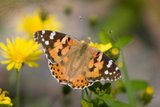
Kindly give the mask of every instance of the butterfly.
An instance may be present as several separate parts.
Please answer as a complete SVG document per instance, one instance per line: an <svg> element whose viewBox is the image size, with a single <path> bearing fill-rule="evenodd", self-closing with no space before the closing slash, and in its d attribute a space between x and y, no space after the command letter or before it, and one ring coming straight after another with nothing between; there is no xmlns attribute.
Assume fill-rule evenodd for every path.
<svg viewBox="0 0 160 107"><path fill-rule="evenodd" d="M63 33L47 30L43 30L35 32L34 37L35 41L43 46L44 51L48 60L48 65L52 75L53 75L60 84L63 84L68 85L74 89L83 89L92 85L94 82L103 80L110 81L114 81L120 78L121 78L121 73L119 69L113 61L107 56L102 52L97 49L90 47L87 43L83 42L83 43L75 39L70 37L69 35Z"/></svg>

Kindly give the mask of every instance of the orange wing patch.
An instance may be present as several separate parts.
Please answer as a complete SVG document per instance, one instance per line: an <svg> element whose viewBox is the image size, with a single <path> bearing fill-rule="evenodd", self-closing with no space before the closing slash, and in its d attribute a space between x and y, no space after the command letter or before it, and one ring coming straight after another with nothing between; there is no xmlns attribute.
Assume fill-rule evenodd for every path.
<svg viewBox="0 0 160 107"><path fill-rule="evenodd" d="M77 75L76 77L72 78L69 80L69 84L67 84L73 88L78 89L82 88L82 89L87 87L91 85L92 83L93 82L88 82L88 81L85 76L81 74L82 75Z"/></svg>
<svg viewBox="0 0 160 107"><path fill-rule="evenodd" d="M87 72L86 73L86 77L91 78L89 77L96 78L101 76L100 71L102 68L103 62L98 62L93 65L95 66L90 69L94 68L94 69Z"/></svg>
<svg viewBox="0 0 160 107"><path fill-rule="evenodd" d="M49 63L49 67L51 71L51 73L57 80L59 82L63 84L67 84L68 80L69 76L68 78L67 73L64 67L60 64L52 64L50 61Z"/></svg>
<svg viewBox="0 0 160 107"><path fill-rule="evenodd" d="M89 50L92 56L91 57L88 64L88 69L85 75L89 82L90 81L99 81L101 79L102 75L101 71L102 71L104 64L104 60L102 60L103 54L102 52L92 49Z"/></svg>
<svg viewBox="0 0 160 107"><path fill-rule="evenodd" d="M54 60L56 62L60 62L61 61L61 57L56 53L58 53L61 48L62 50L62 45L60 45L52 49L49 49L49 52L51 56Z"/></svg>
<svg viewBox="0 0 160 107"><path fill-rule="evenodd" d="M64 57L65 56L69 54L70 53L70 49L73 48L71 47L76 45L79 43L75 40L70 38L71 37L65 36L62 40L58 39L53 45L54 48L49 48L49 53L52 58L53 58L56 63L59 63Z"/></svg>

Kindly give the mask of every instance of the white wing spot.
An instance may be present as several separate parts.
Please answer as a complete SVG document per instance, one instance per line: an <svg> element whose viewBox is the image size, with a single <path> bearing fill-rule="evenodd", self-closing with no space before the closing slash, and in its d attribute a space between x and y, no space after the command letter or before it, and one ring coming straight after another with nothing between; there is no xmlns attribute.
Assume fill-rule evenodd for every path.
<svg viewBox="0 0 160 107"><path fill-rule="evenodd" d="M109 81L109 78L106 78L107 81Z"/></svg>
<svg viewBox="0 0 160 107"><path fill-rule="evenodd" d="M113 74L117 73L115 72L114 70Z"/></svg>
<svg viewBox="0 0 160 107"><path fill-rule="evenodd" d="M43 38L43 35L41 35L41 38Z"/></svg>
<svg viewBox="0 0 160 107"><path fill-rule="evenodd" d="M108 70L107 69L104 73L107 75L108 74Z"/></svg>
<svg viewBox="0 0 160 107"><path fill-rule="evenodd" d="M109 67L111 66L113 61L111 60L110 59L107 65L107 68L111 68Z"/></svg>
<svg viewBox="0 0 160 107"><path fill-rule="evenodd" d="M117 66L115 69L116 71L120 69L118 68Z"/></svg>
<svg viewBox="0 0 160 107"><path fill-rule="evenodd" d="M43 37L42 41L44 42L45 40Z"/></svg>
<svg viewBox="0 0 160 107"><path fill-rule="evenodd" d="M50 39L54 39L54 37L56 33L54 32L53 31L50 35Z"/></svg>
<svg viewBox="0 0 160 107"><path fill-rule="evenodd" d="M112 75L112 72L110 72L109 75Z"/></svg>
<svg viewBox="0 0 160 107"><path fill-rule="evenodd" d="M45 44L48 45L49 45L49 41L45 41Z"/></svg>
<svg viewBox="0 0 160 107"><path fill-rule="evenodd" d="M45 30L42 30L42 34L45 34Z"/></svg>

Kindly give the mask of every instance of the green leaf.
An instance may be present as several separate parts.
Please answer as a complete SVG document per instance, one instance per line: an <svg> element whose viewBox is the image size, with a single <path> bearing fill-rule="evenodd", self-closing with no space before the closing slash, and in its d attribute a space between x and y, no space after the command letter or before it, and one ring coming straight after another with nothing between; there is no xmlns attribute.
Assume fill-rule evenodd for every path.
<svg viewBox="0 0 160 107"><path fill-rule="evenodd" d="M84 99L81 99L81 101L82 107L93 107L93 104L90 102Z"/></svg>
<svg viewBox="0 0 160 107"><path fill-rule="evenodd" d="M99 34L101 43L105 44L111 42L112 42L110 36L104 31L106 30L102 30L102 32L101 30Z"/></svg>
<svg viewBox="0 0 160 107"><path fill-rule="evenodd" d="M130 105L119 101L114 101L110 107L132 107Z"/></svg>
<svg viewBox="0 0 160 107"><path fill-rule="evenodd" d="M147 88L148 84L146 81L142 80L130 80L131 83L134 90L136 91L143 90Z"/></svg>
<svg viewBox="0 0 160 107"><path fill-rule="evenodd" d="M106 94L105 94L101 96L98 97L106 103L106 104L110 106L113 105L114 101L114 99L110 96Z"/></svg>
<svg viewBox="0 0 160 107"><path fill-rule="evenodd" d="M119 101L117 101L110 96L110 95L105 94L100 96L95 95L100 99L102 100L108 105L110 106L108 107L132 107L130 105Z"/></svg>
<svg viewBox="0 0 160 107"><path fill-rule="evenodd" d="M114 46L119 48L120 49L127 45L130 41L131 42L132 39L133 41L133 36L128 36L130 35L121 37L120 38L114 45Z"/></svg>

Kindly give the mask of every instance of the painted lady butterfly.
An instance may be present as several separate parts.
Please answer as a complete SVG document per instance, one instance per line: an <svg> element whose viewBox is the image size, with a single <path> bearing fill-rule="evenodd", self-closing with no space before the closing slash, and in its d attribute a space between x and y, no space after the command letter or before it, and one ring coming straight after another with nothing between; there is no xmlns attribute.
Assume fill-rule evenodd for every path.
<svg viewBox="0 0 160 107"><path fill-rule="evenodd" d="M65 34L58 32L51 31L47 30L41 30L43 31L39 31L35 32L34 37L35 41L41 44L42 44L43 48L48 59L48 65L52 75L62 84L66 84L75 89L83 89L91 85L95 82L101 80L113 81L118 79L121 78L121 73L119 69L111 59L103 53L98 50L94 48L89 46L85 43L81 43L81 42Z"/></svg>

